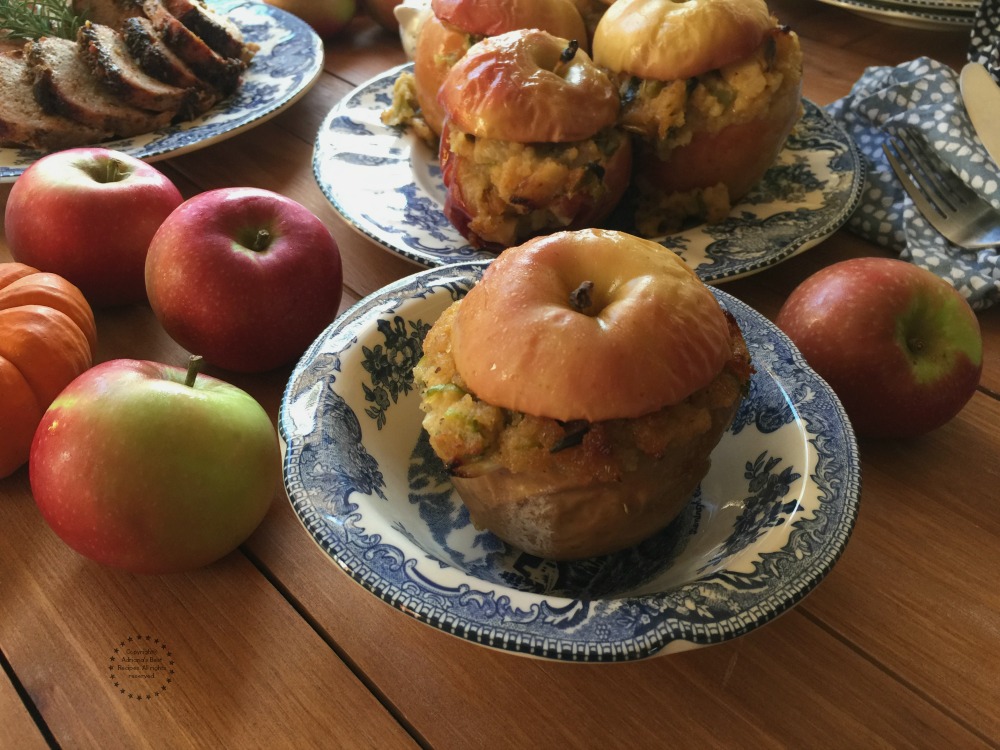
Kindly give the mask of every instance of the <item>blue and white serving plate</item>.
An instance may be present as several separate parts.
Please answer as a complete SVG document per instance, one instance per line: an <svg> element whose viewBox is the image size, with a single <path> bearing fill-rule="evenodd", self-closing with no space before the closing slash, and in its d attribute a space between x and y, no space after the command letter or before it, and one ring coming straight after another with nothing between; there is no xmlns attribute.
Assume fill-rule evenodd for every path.
<svg viewBox="0 0 1000 750"><path fill-rule="evenodd" d="M391 105L394 81L413 65L405 64L373 78L350 93L329 112L317 134L313 159L313 173L324 195L351 226L385 248L423 266L433 267L474 259L492 259L493 254L472 248L443 215L445 192L436 153L413 134L383 124L379 116ZM844 224L858 204L864 181L864 166L852 138L819 107L806 100L804 116L774 166L757 187L720 224L705 225L655 239L682 256L707 283L720 282L755 273L816 245Z"/></svg>
<svg viewBox="0 0 1000 750"><path fill-rule="evenodd" d="M96 145L124 152L149 162L180 155L221 141L262 123L298 101L317 80L323 69L324 50L322 41L310 26L292 14L270 5L253 1L240 4L228 3L224 6L211 2L212 7L222 9L239 28L248 42L257 44L259 48L244 75L241 85L234 94L198 118L135 137L102 142ZM42 156L42 152L30 149L0 148L0 182L13 182L25 169Z"/></svg>
<svg viewBox="0 0 1000 750"><path fill-rule="evenodd" d="M848 541L857 516L860 486L858 451L852 429L838 400L792 345L766 318L719 289L713 291L741 325L756 367L749 395L712 457L712 468L684 511L668 528L633 548L615 554L573 562L557 562L523 554L486 531L476 531L422 430L419 397L412 384L412 368L421 355L423 336L442 311L479 279L488 261L471 261L419 272L387 286L346 311L312 344L292 373L282 401L278 426L285 446L283 479L293 508L312 538L350 578L384 601L424 623L477 644L524 655L576 662L628 661L722 642L760 627L795 605L829 573Z"/></svg>
<svg viewBox="0 0 1000 750"><path fill-rule="evenodd" d="M972 28L979 0L820 0L820 2L845 9L854 13L886 24L927 30L950 31Z"/></svg>

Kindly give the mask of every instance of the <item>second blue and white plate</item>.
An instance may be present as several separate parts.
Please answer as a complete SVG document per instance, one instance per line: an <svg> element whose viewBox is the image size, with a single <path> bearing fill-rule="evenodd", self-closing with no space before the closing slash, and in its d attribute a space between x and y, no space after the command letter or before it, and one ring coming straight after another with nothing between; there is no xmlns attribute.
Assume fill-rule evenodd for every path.
<svg viewBox="0 0 1000 750"><path fill-rule="evenodd" d="M385 72L355 89L334 107L323 122L316 138L313 161L314 176L326 197L350 225L390 251L424 266L434 267L472 259L491 259L492 254L473 249L443 215L445 193L436 154L413 135L383 124L379 116L391 105L393 86L400 73L413 67L409 63ZM805 113L776 162L758 186L720 224L704 225L656 239L683 257L706 282L722 282L754 273L784 260L817 244L844 224L857 205L864 180L864 166L853 141L818 105L805 101Z"/></svg>
<svg viewBox="0 0 1000 750"><path fill-rule="evenodd" d="M348 310L316 340L294 369L282 401L278 426L285 444L284 479L293 508L310 535L338 567L375 596L424 623L471 642L509 652L557 660L596 662L635 660L725 641L761 627L796 604L828 574L847 543L858 513L860 478L858 450L847 416L829 387L811 370L788 339L765 318L720 289L714 294L737 317L756 367L748 396L712 456L711 469L683 512L668 528L633 548L614 554L570 563L532 557L475 528L426 438L411 370L421 355L424 335L443 310L472 287L489 263L478 261L427 270L391 284Z"/></svg>

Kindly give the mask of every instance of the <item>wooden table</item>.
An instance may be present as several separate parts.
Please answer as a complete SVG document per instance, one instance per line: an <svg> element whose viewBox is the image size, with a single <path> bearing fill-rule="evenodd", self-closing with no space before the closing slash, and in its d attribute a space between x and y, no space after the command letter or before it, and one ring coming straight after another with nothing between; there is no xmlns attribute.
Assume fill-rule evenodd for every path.
<svg viewBox="0 0 1000 750"><path fill-rule="evenodd" d="M681 654L620 665L575 665L537 661L481 648L427 627L386 605L351 581L314 545L282 495L248 543L221 562L189 574L146 578L102 568L71 552L44 524L33 502L24 468L0 484L0 748L198 748L591 747L998 747L1000 739L1000 311L981 314L987 359L979 390L956 420L916 441L862 442L863 488L860 518L845 553L830 575L802 604L769 625L728 643ZM397 39L359 18L344 36L328 41L324 76L300 102L264 125L198 152L159 163L187 196L212 187L251 185L273 189L304 203L327 223L340 243L345 263L345 306L417 268L349 229L320 193L310 172L313 139L323 115L354 86L404 59ZM811 0L771 0L772 8L801 35L807 60L805 95L822 105L844 95L865 67L927 55L958 66L964 57L966 34L887 26ZM841 258L884 253L842 230L815 248L777 267L724 287L771 317L791 289L808 274ZM187 355L163 333L148 307L99 312L100 359L132 357L181 362ZM150 646L171 679L158 694L123 694L108 677L114 654ZM275 415L290 368L259 376L231 376ZM0 237L0 261L10 257Z"/></svg>

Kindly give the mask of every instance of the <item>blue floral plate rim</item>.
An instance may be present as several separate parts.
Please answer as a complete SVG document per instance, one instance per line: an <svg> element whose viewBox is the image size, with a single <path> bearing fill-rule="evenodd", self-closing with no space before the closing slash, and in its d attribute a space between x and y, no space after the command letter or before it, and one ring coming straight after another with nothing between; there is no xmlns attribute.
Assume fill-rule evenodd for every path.
<svg viewBox="0 0 1000 750"><path fill-rule="evenodd" d="M378 74L351 91L332 108L319 128L314 146L313 171L317 184L333 207L351 227L388 251L426 268L470 260L491 259L493 254L471 248L443 215L444 189L435 154L413 135L382 123L379 115L392 103L393 86L400 74L412 70L412 63L405 63ZM864 162L851 136L820 107L804 99L804 114L776 163L761 182L720 224L699 226L655 239L683 257L707 283L720 283L762 271L818 244L844 225L861 200L865 174Z"/></svg>
<svg viewBox="0 0 1000 750"><path fill-rule="evenodd" d="M634 660L722 642L749 632L793 607L829 573L846 546L858 514L860 471L857 443L843 408L827 385L809 368L789 340L759 313L717 288L713 292L741 323L758 367L747 402L713 457L713 469L683 515L649 548L579 563L559 564L527 557L480 533L460 552L428 542L438 530L420 528L420 515L439 499L417 470L422 460L417 396L401 387L381 405L373 394L394 378L378 382L368 357L398 358L398 342L410 345L408 369L418 354L411 345L425 332L412 317L435 306L429 321L473 284L489 262L473 261L424 271L392 283L348 309L312 345L292 372L280 406L279 428L285 448L284 482L293 510L311 537L351 579L385 602L428 625L474 643L518 654L563 661L605 662ZM736 537L743 511L731 529L730 471L722 464L713 478L719 459L774 490L754 512L753 534ZM651 578L626 582L627 589L594 594L591 579L583 596L577 594L581 574L609 580L637 562L652 565ZM446 534L467 535L469 523L451 497ZM486 561L473 574L462 568L467 552ZM511 577L510 562L530 569L527 578ZM803 458L768 455L761 443ZM557 577L567 571L569 585L560 590ZM396 497L390 486L406 487Z"/></svg>
<svg viewBox="0 0 1000 750"><path fill-rule="evenodd" d="M226 12L243 33L246 40L260 46L235 93L198 118L135 137L104 141L90 145L123 152L149 162L177 156L215 144L261 124L295 103L315 84L323 70L324 52L323 42L311 27L296 16L272 5L254 0L221 3L210 0L210 5ZM0 183L12 182L45 153L31 149L0 148Z"/></svg>

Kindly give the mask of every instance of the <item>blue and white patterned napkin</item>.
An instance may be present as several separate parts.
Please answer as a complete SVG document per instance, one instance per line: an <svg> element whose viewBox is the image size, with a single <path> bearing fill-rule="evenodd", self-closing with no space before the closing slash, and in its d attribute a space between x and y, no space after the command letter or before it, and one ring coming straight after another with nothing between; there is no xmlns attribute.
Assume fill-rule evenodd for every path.
<svg viewBox="0 0 1000 750"><path fill-rule="evenodd" d="M1000 168L991 160L975 133L962 102L957 71L933 59L921 57L894 67L868 67L847 96L825 107L853 136L867 164L868 174L861 203L846 225L848 229L880 245L898 252L900 257L927 268L948 281L965 296L974 309L981 310L1000 302L1000 246L973 251L953 246L932 228L915 208L887 162L881 146L890 135L905 127L922 131L933 148L967 184L1000 209ZM982 62L1000 82L1000 0L985 0L978 10L970 41L968 60Z"/></svg>

